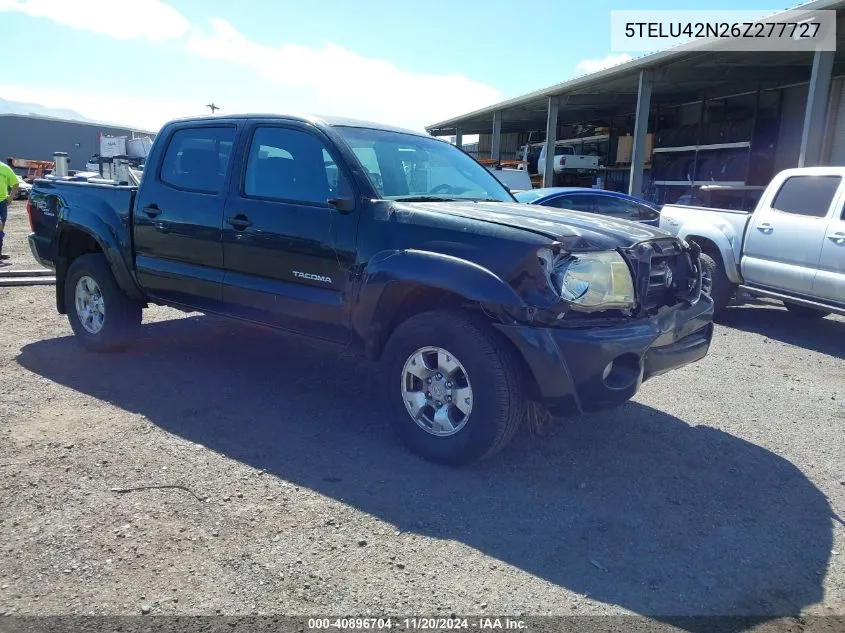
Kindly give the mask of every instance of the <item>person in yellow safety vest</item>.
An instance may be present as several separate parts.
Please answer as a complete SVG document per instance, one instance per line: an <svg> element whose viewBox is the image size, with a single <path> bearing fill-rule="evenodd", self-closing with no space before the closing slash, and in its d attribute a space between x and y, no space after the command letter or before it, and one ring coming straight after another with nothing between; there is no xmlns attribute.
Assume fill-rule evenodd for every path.
<svg viewBox="0 0 845 633"><path fill-rule="evenodd" d="M0 260L4 260L9 259L9 254L2 254L5 224L7 220L8 210L8 205L17 193L18 183L18 177L11 167L4 162L0 161Z"/></svg>

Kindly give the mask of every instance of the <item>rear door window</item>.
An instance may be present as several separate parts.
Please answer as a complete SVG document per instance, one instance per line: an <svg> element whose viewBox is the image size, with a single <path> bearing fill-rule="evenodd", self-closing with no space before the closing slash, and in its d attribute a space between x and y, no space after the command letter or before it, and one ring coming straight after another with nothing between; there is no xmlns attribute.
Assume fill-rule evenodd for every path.
<svg viewBox="0 0 845 633"><path fill-rule="evenodd" d="M567 209L586 212L596 212L596 207L595 196L591 194L574 194L572 195L564 195L556 197L549 201L547 206L551 206L556 208Z"/></svg>
<svg viewBox="0 0 845 633"><path fill-rule="evenodd" d="M622 199L606 195L596 196L597 206L597 212L603 215L637 221L638 220L655 220L658 216L657 212L646 205L634 201Z"/></svg>
<svg viewBox="0 0 845 633"><path fill-rule="evenodd" d="M659 218L659 212L651 206L644 204L635 202L634 205L636 209L637 213L636 219L641 220L655 220Z"/></svg>
<svg viewBox="0 0 845 633"><path fill-rule="evenodd" d="M160 172L161 183L178 189L211 194L216 194L222 191L229 166L236 130L235 126L205 127L179 129L172 135L166 149Z"/></svg>
<svg viewBox="0 0 845 633"><path fill-rule="evenodd" d="M826 217L837 190L841 182L841 176L793 176L786 179L777 193L772 203L772 208L780 212L819 218Z"/></svg>

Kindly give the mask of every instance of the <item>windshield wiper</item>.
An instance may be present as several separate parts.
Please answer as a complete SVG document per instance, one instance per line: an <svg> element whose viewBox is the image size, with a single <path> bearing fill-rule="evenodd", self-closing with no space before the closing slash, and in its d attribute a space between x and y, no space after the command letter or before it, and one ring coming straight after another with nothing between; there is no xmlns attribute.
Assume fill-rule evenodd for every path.
<svg viewBox="0 0 845 633"><path fill-rule="evenodd" d="M439 196L423 195L418 196L414 196L395 198L394 201L405 202L437 202L454 201L456 198L451 198Z"/></svg>

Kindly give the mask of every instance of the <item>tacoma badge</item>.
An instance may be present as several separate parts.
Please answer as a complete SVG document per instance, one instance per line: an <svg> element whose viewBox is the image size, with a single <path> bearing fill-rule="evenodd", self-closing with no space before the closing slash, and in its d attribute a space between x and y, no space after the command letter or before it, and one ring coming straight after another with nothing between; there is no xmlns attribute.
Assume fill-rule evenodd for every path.
<svg viewBox="0 0 845 633"><path fill-rule="evenodd" d="M298 271L291 271L295 277L318 281L331 284L333 280L329 277L310 273L305 273Z"/></svg>

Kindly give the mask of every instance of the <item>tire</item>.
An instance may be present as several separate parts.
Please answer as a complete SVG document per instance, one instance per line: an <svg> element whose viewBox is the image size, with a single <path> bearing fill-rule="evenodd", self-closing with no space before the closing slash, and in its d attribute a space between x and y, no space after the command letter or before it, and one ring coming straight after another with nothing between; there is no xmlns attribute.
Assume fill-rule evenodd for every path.
<svg viewBox="0 0 845 633"><path fill-rule="evenodd" d="M702 273L705 278L705 287L703 290L710 296L714 303L714 317L718 317L724 314L724 311L730 300L732 292L732 286L725 272L720 260L717 260L709 254L703 253L700 256L702 269ZM709 288L707 281L709 278Z"/></svg>
<svg viewBox="0 0 845 633"><path fill-rule="evenodd" d="M385 349L385 382L392 411L391 420L398 436L409 449L427 460L452 466L468 465L497 453L512 439L523 417L525 408L522 365L514 350L483 320L470 313L448 310L437 310L413 316L398 327L389 340ZM435 409L433 405L420 408L419 423L404 402L412 393L405 390L409 380L420 401L425 401L425 392L431 395L429 402L440 396L433 389L452 385L456 403L461 396L459 390L468 384L471 389L468 414L460 420L463 413L455 404L448 405L447 414L456 430L452 432L430 425ZM412 368L411 361L422 353L427 357L426 367L436 366L437 354L431 348L442 349L462 367L448 375L455 383L437 381L438 374L432 374L433 387L429 387L423 379L410 376L406 369ZM424 367L418 373L425 374L428 370Z"/></svg>
<svg viewBox="0 0 845 633"><path fill-rule="evenodd" d="M68 318L75 336L86 349L95 352L109 352L122 350L137 337L141 325L142 305L126 296L119 287L103 254L85 254L72 262L65 279L64 292ZM88 304L94 303L93 313L102 314L102 319L92 316L84 320L77 303L77 287L82 284L82 296L89 295Z"/></svg>
<svg viewBox="0 0 845 633"><path fill-rule="evenodd" d="M816 309L796 304L788 303L785 302L784 304L788 311L795 316L805 319L820 319L825 317L832 313L825 311Z"/></svg>

